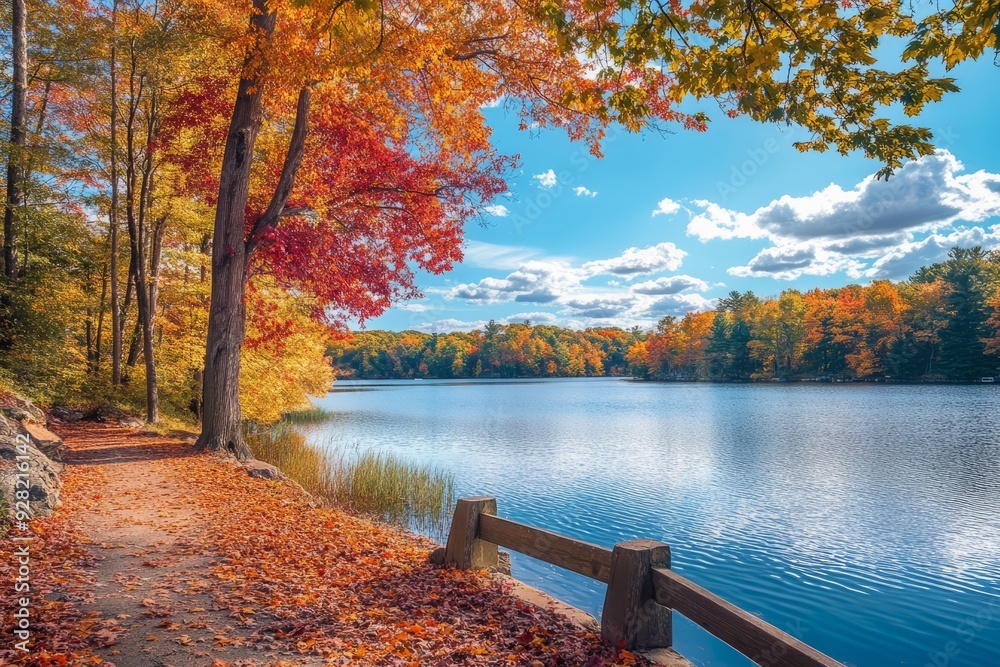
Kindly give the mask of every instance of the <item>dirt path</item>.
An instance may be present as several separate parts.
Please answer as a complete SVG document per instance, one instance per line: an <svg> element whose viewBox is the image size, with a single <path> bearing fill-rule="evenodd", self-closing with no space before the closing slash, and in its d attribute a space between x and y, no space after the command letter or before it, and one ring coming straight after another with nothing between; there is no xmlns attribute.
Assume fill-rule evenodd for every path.
<svg viewBox="0 0 1000 667"><path fill-rule="evenodd" d="M289 658L274 651L260 651L246 646L253 628L235 623L228 608L213 601L202 576L214 560L202 550L202 525L207 517L192 500L192 489L177 476L178 462L192 455L189 447L179 442L119 427L88 425L60 429L70 453L66 462L71 476L78 476L76 488L93 493L92 506L80 515L78 526L91 540L87 548L96 560L94 595L81 611L99 614L101 629L95 632L99 654L119 667L143 667L211 665L215 659L246 666ZM305 660L299 656L293 664L322 664L321 659ZM64 503L71 508L79 500L71 495Z"/></svg>
<svg viewBox="0 0 1000 667"><path fill-rule="evenodd" d="M283 482L252 478L233 463L194 453L189 444L117 426L81 423L54 427L68 446L62 508L52 517L31 522L38 542L32 566L33 592L37 600L33 655L0 652L0 663L39 665L222 667L311 665L487 666L502 665L603 667L648 664L629 652L602 643L596 634L539 603L513 593L510 581L482 572L463 572L429 563L430 542L331 508L317 507L301 490ZM4 576L10 576L10 564L0 563Z"/></svg>

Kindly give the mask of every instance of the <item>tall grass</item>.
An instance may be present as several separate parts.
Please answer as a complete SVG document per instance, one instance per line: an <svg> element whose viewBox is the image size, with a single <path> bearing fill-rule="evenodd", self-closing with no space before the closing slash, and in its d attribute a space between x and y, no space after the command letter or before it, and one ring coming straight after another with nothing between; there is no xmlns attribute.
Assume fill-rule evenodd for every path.
<svg viewBox="0 0 1000 667"><path fill-rule="evenodd" d="M336 414L323 408L313 406L308 408L284 413L279 423L295 425L322 423L328 421Z"/></svg>
<svg viewBox="0 0 1000 667"><path fill-rule="evenodd" d="M307 444L303 436L295 432L292 421L283 421L267 429L247 433L246 440L256 458L276 466L310 493L354 513L369 515L440 538L446 533L454 500L454 480L451 474L436 468L413 464L389 453L332 446L325 449L317 449ZM297 423L313 423L317 420Z"/></svg>

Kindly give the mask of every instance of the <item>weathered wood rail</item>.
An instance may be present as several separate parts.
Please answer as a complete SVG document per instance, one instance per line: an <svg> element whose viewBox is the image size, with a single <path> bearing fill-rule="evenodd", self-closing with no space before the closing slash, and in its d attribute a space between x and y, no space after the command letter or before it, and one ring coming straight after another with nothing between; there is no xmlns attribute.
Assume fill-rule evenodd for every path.
<svg viewBox="0 0 1000 667"><path fill-rule="evenodd" d="M490 569L499 563L498 547L504 547L608 584L601 622L601 632L604 639L613 643L624 641L628 648L638 650L672 647L672 611L678 612L758 664L769 667L844 667L841 663L670 570L670 547L654 540L636 540L618 543L612 550L497 516L497 501L489 496L458 499L444 555L445 561L461 569Z"/></svg>

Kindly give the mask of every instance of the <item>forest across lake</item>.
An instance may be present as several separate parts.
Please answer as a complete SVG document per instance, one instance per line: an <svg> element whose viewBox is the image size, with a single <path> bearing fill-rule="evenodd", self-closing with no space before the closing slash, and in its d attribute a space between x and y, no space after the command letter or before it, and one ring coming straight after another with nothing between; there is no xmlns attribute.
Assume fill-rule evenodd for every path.
<svg viewBox="0 0 1000 667"><path fill-rule="evenodd" d="M651 332L642 328L596 327L578 330L528 322L504 324L493 321L471 332L363 331L331 345L328 352L339 376L376 379L418 378L630 376L649 379L713 380L755 380L803 378L974 382L1000 374L1000 254L977 248L955 248L946 261L919 269L909 280L898 283L883 281L832 289L786 290L776 297L761 298L751 292L732 292L711 311L665 316ZM653 282L635 288L655 289Z"/></svg>

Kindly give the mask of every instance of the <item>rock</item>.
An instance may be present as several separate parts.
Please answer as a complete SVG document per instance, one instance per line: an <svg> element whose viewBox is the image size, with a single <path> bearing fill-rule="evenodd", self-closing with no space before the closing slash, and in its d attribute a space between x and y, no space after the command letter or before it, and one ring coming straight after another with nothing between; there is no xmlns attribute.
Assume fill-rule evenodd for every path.
<svg viewBox="0 0 1000 667"><path fill-rule="evenodd" d="M60 462L64 461L66 449L61 438L42 426L35 424L27 423L23 425L29 434L33 445L53 461Z"/></svg>
<svg viewBox="0 0 1000 667"><path fill-rule="evenodd" d="M84 420L93 421L102 423L114 420L119 420L131 417L115 405L103 403L88 411L83 417Z"/></svg>
<svg viewBox="0 0 1000 667"><path fill-rule="evenodd" d="M80 412L64 406L57 406L52 408L49 412L52 417L60 421L67 422L74 422L82 420L84 415Z"/></svg>
<svg viewBox="0 0 1000 667"><path fill-rule="evenodd" d="M34 423L43 425L47 422L44 412L36 406L29 400L19 396L11 394L0 399L0 411L5 416L20 422Z"/></svg>
<svg viewBox="0 0 1000 667"><path fill-rule="evenodd" d="M446 551L445 547L438 547L431 551L428 557L430 562L437 565L443 565L444 563Z"/></svg>
<svg viewBox="0 0 1000 667"><path fill-rule="evenodd" d="M511 576L511 557L509 552L500 550L498 553L498 564L490 571L509 576Z"/></svg>
<svg viewBox="0 0 1000 667"><path fill-rule="evenodd" d="M28 494L29 508L31 516L49 516L60 504L61 480L59 476L63 469L63 465L50 459L36 446L30 434L24 426L16 420L0 417L0 492L9 508L14 509L18 491L24 491L23 486L18 486L19 474L28 473ZM28 458L19 460L19 456Z"/></svg>
<svg viewBox="0 0 1000 667"><path fill-rule="evenodd" d="M143 428L144 424L142 420L135 417L127 416L118 420L121 425L130 428L136 429Z"/></svg>
<svg viewBox="0 0 1000 667"><path fill-rule="evenodd" d="M241 464L251 477L267 479L284 479L284 476L277 467L255 459L252 459Z"/></svg>
<svg viewBox="0 0 1000 667"><path fill-rule="evenodd" d="M189 431L181 430L171 430L166 433L166 437L174 438L191 445L195 444L198 438L198 434Z"/></svg>

